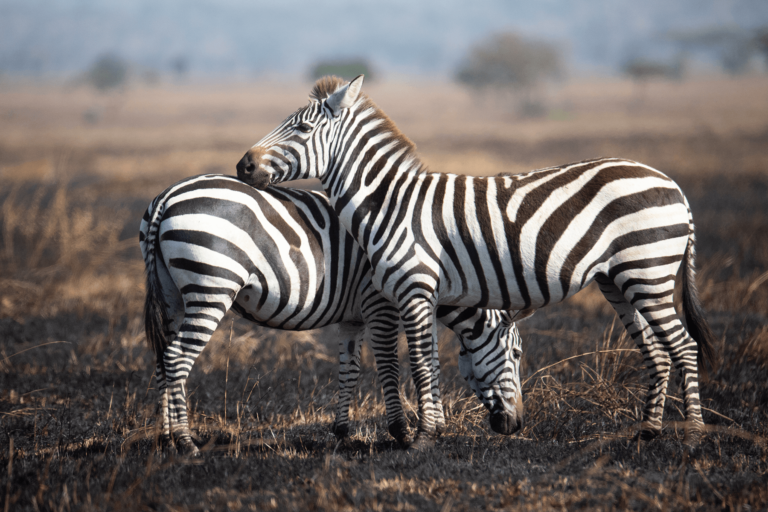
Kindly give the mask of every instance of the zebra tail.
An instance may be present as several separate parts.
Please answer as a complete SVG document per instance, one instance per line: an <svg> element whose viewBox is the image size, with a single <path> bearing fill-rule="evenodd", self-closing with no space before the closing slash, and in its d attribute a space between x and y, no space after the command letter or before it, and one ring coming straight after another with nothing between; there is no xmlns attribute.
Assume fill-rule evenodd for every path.
<svg viewBox="0 0 768 512"><path fill-rule="evenodd" d="M145 295L144 314L145 332L148 344L155 354L159 365L163 366L163 355L167 347L167 342L165 334L165 327L170 323L157 266L157 258L161 256L157 234L162 211L164 206L162 202L158 201L150 218L145 240L146 296Z"/></svg>
<svg viewBox="0 0 768 512"><path fill-rule="evenodd" d="M699 299L695 281L695 237L692 222L688 243L684 255L682 278L682 305L689 333L696 342L698 346L697 360L699 371L705 378L707 373L705 361L715 370L714 336L706 320L703 308Z"/></svg>

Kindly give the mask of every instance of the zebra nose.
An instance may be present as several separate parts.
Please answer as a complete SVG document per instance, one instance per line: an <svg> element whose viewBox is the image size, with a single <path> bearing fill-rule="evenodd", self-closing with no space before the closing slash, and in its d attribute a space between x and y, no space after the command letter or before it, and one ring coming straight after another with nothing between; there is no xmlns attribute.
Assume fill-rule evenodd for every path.
<svg viewBox="0 0 768 512"><path fill-rule="evenodd" d="M491 428L494 432L504 435L510 435L522 429L524 422L524 413L522 405L522 401L518 395L518 400L516 400L514 405L510 406L511 404L504 405L504 402L498 402L491 407L489 420Z"/></svg>
<svg viewBox="0 0 768 512"><path fill-rule="evenodd" d="M505 435L510 435L520 430L523 426L523 421L522 414L512 414L506 411L497 411L490 414L490 425L493 431Z"/></svg>
<svg viewBox="0 0 768 512"><path fill-rule="evenodd" d="M260 169L259 162L263 152L260 148L255 149L251 148L241 159L236 166L238 178L248 184L258 189L264 190L271 182L271 174L264 169Z"/></svg>
<svg viewBox="0 0 768 512"><path fill-rule="evenodd" d="M237 175L241 180L245 180L252 176L257 167L249 151L241 159L236 166L237 171Z"/></svg>

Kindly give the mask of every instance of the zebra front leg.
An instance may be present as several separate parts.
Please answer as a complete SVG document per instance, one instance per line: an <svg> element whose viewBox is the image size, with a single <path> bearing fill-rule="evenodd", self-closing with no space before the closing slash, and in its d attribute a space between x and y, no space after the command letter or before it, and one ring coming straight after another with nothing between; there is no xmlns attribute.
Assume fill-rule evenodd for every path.
<svg viewBox="0 0 768 512"><path fill-rule="evenodd" d="M434 303L425 297L414 297L400 307L400 313L408 343L411 371L418 400L418 413L417 436L411 447L412 450L420 450L433 445L436 434L436 410L432 395L432 365L434 314Z"/></svg>
<svg viewBox="0 0 768 512"><path fill-rule="evenodd" d="M339 324L339 372L338 376L339 384L339 394L336 417L331 427L331 432L340 440L347 437L349 433L349 409L354 390L357 385L360 369L360 353L366 327L352 326L346 326Z"/></svg>
<svg viewBox="0 0 768 512"><path fill-rule="evenodd" d="M369 332L372 351L375 359L379 383L382 387L386 410L389 433L402 445L408 444L412 441L407 420L405 416L400 395L399 379L400 371L397 347L398 339L398 327L400 316L397 308L378 294L372 286L367 286L362 294L362 313Z"/></svg>
<svg viewBox="0 0 768 512"><path fill-rule="evenodd" d="M617 313L622 323L630 336L635 342L641 353L648 372L650 381L638 436L641 440L649 440L659 435L661 431L664 406L669 379L671 361L665 349L655 341L655 336L650 326L634 307L624 296L616 285L604 275L598 275L596 280L602 293Z"/></svg>

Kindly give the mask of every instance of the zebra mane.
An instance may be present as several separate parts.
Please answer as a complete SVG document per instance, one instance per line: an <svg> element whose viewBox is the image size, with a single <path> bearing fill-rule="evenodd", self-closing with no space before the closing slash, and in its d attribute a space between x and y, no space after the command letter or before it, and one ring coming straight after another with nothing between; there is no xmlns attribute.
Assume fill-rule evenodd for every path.
<svg viewBox="0 0 768 512"><path fill-rule="evenodd" d="M335 76L329 75L330 76L325 76L317 80L310 93L310 99L314 100L321 101L327 98L347 83L345 79Z"/></svg>
<svg viewBox="0 0 768 512"><path fill-rule="evenodd" d="M382 121L380 125L382 129L391 133L394 139L398 141L398 146L407 148L406 151L409 156L418 161L416 153L416 145L405 135L401 132L395 124L366 94L361 92L360 98L361 104L360 111L365 111L370 109L374 111L374 116ZM312 89L309 96L311 100L320 101L326 99L332 94L345 85L348 81L342 78L335 76L326 76L317 80ZM425 169L424 164L420 164L421 169Z"/></svg>

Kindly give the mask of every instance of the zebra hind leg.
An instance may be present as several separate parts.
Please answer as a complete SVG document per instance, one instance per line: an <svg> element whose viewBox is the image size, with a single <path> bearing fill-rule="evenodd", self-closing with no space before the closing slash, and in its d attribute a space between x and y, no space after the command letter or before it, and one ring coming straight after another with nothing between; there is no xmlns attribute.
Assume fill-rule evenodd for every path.
<svg viewBox="0 0 768 512"><path fill-rule="evenodd" d="M673 299L675 282L673 269L669 278L661 279L654 274L645 277L641 276L632 278L637 284L629 287L623 292L624 296L643 318L654 334L654 351L664 352L676 369L681 370L685 410L685 443L689 445L696 444L704 430L699 393L697 356L698 346L695 340L690 336L680 320L675 309ZM654 412L658 415L649 417L655 422L650 424L651 429L660 428L663 411L663 400L659 400L659 405ZM670 370L665 370L665 380L661 394L665 392Z"/></svg>
<svg viewBox="0 0 768 512"><path fill-rule="evenodd" d="M154 319L156 323L154 329L147 336L161 336L162 340L156 340L152 347L158 352L155 370L155 376L158 393L157 420L158 440L158 447L164 451L171 450L175 448L171 434L170 414L167 384L167 378L165 370L164 360L167 349L177 336L184 314L184 308L181 296L171 292L164 294L164 306L166 311L165 320L159 317ZM176 290L175 286L165 286L164 290ZM165 265L159 264L159 270L163 270ZM161 326L158 322L164 322Z"/></svg>
<svg viewBox="0 0 768 512"><path fill-rule="evenodd" d="M660 347L667 351L672 364L682 373L682 386L685 410L685 444L690 445L697 444L705 428L702 416L699 392L697 356L698 346L696 342L688 333L676 313L671 292L665 301L640 299L632 303L641 313L653 331L658 342L653 347Z"/></svg>
<svg viewBox="0 0 768 512"><path fill-rule="evenodd" d="M170 432L181 454L194 456L199 455L199 451L193 441L188 419L187 406L186 381L196 359L205 347L224 315L231 305L230 297L224 297L226 303L185 300L185 314L177 336L166 350L163 359L166 377L166 387Z"/></svg>
<svg viewBox="0 0 768 512"><path fill-rule="evenodd" d="M157 426L158 442L158 448L164 451L173 446L170 431L170 423L166 382L164 369L161 363L157 363L155 371L155 375L158 392L158 402L156 415L158 420Z"/></svg>
<svg viewBox="0 0 768 512"><path fill-rule="evenodd" d="M436 330L436 321L433 325L432 364L432 377L431 386L432 400L435 411L435 428L438 435L442 434L446 429L446 420L439 386L440 374L441 371L440 366L438 350L438 338Z"/></svg>
<svg viewBox="0 0 768 512"><path fill-rule="evenodd" d="M641 352L651 380L642 416L641 426L637 436L641 439L649 440L659 435L662 427L662 419L671 366L671 360L668 353L661 344L656 341L653 331L643 317L627 300L614 283L605 276L599 275L596 280L602 293L617 313L621 321Z"/></svg>

